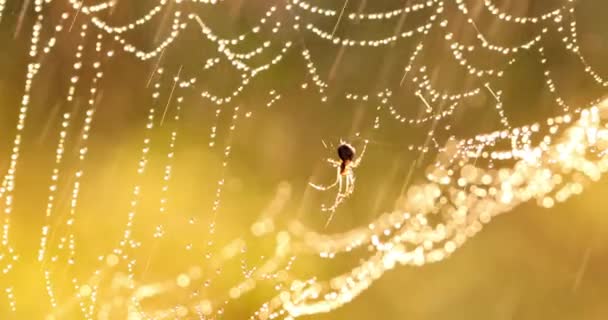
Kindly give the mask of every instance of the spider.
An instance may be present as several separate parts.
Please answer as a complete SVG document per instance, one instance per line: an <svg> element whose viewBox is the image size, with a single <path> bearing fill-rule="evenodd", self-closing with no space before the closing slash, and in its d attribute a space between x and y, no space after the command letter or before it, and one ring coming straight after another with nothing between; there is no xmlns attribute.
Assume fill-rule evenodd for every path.
<svg viewBox="0 0 608 320"><path fill-rule="evenodd" d="M337 149L337 153L340 161L329 158L327 160L332 167L336 168L336 180L331 184L326 186L309 183L310 186L319 191L326 191L338 186L338 191L334 203L329 207L322 205L321 210L325 212L330 212L331 214L326 223L326 227L333 217L333 215L340 204L354 192L355 182L355 178L353 169L358 167L365 152L367 146L368 140L365 139L362 152L357 159L356 155L356 151L353 146L343 141L340 141L340 145Z"/></svg>

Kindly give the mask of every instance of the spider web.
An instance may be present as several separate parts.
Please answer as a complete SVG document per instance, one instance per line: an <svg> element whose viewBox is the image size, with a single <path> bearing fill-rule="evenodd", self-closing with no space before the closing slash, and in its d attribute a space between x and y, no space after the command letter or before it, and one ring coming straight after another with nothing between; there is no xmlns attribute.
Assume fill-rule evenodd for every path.
<svg viewBox="0 0 608 320"><path fill-rule="evenodd" d="M3 107L3 119L10 119L11 129L3 128L2 231L0 259L3 312L8 317L112 319L212 319L247 314L253 319L288 319L332 311L351 302L387 272L400 266L421 266L447 259L495 217L531 200L548 209L580 193L608 169L606 103L600 99L608 83L591 65L578 41L576 1L563 1L547 9L485 1L440 0L376 3L348 0L341 3L291 0L273 5L201 0L180 1L162 0L147 4L66 1L0 2L0 21L17 56L27 62L19 98ZM358 147L369 141L367 153L356 170L356 190L338 207L332 229L323 229L327 216L320 207L336 195L309 189L308 182L331 178L335 170L325 160L336 158L334 145L343 138ZM320 257L328 265L347 258L358 260L336 275L327 275L320 269L306 268ZM240 300L255 292L256 309L243 311ZM349 220L358 211L366 218ZM26 301L39 301L34 311ZM387 158L397 163L391 170Z"/></svg>

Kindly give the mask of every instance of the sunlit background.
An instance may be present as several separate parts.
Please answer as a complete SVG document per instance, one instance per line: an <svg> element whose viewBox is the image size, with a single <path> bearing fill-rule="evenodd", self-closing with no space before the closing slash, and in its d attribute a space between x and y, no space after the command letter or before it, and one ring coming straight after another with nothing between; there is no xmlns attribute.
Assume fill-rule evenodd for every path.
<svg viewBox="0 0 608 320"><path fill-rule="evenodd" d="M427 182L425 175L453 139L466 139L483 133L529 125L570 112L578 120L577 110L605 96L608 73L608 4L590 0L442 0L220 1L154 1L118 0L106 8L93 1L44 0L0 0L0 168L4 179L1 205L6 236L0 247L0 268L11 267L0 278L0 319L243 319L266 316L254 313L274 297L289 289L295 279L322 281L351 270L375 252L367 247L324 258L296 246L286 250L269 277L260 271L289 242L298 237L294 221L324 235L364 229L385 212L413 210L407 203L412 187ZM307 319L565 319L601 320L608 318L608 250L607 179L584 183L584 192L552 206L536 198L506 210L443 261L416 266L404 265L385 272L364 291L337 309L303 317ZM326 159L339 160L335 149L344 141L365 154L354 171L354 191L331 213L321 209L333 204L337 190L317 191L310 184L332 184L337 171ZM474 164L485 169L513 167L515 162L480 159ZM510 139L488 149L511 149ZM27 77L34 78L28 95Z"/></svg>

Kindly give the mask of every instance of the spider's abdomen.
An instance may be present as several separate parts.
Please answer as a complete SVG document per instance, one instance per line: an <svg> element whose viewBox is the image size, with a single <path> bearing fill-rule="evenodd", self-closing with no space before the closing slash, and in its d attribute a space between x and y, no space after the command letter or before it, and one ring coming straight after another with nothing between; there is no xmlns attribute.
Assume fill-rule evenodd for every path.
<svg viewBox="0 0 608 320"><path fill-rule="evenodd" d="M338 147L337 152L339 157L342 161L343 162L350 161L354 161L353 160L355 156L355 149L351 146L347 144L343 144Z"/></svg>

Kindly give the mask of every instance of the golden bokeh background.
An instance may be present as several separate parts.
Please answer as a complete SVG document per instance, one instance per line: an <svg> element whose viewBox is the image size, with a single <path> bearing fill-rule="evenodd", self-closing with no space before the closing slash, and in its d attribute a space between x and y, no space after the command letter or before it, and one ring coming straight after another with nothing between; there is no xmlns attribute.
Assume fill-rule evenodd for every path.
<svg viewBox="0 0 608 320"><path fill-rule="evenodd" d="M36 259L62 114L71 110L80 123L88 100L85 86L78 89L74 103L65 102L80 26L89 18L83 14L74 20L74 30L61 35L54 51L44 59L34 86L18 167L10 236L20 261L0 285L14 287L18 312L13 312L0 291L0 319L43 319L51 313L58 319L83 319L75 300L71 278L85 279L102 264L96 258L109 252L122 237L134 184L143 187L133 234L143 245L136 250L138 284L177 280L186 270L206 276L216 272L203 256L217 183L222 177L223 145L232 146L218 217L214 254L236 237L246 240L247 251L221 266L222 271L211 287L197 290L198 295L223 302L229 287L242 280L241 260L254 267L273 253L274 239L248 236L251 225L265 212L279 192L287 201L275 214L277 231L296 219L321 232L336 233L367 224L383 212L393 210L407 186L408 169L421 154L407 150L407 145L423 143L429 126L404 127L383 116L381 130L370 130L377 106L340 98L343 91L375 92L384 87L394 88L396 103L409 116L419 116L424 108L409 85L399 86L405 64L420 39L414 38L381 48L341 48L305 32L296 32L286 27L276 33L263 31L253 39L272 42L273 53L263 54L260 62L274 56L283 41L291 40L297 49L286 55L285 60L251 82L238 99L224 106L216 124L216 105L200 97L203 88L222 96L234 90L241 78L227 62L202 73L194 89L177 89L176 96L184 95L180 122L174 122L175 103L167 103L176 73L197 74L209 57L217 56L217 48L202 39L199 26L192 22L163 55L159 110L167 106L167 121L153 130L148 167L142 178L136 175L152 89L145 87L158 61L142 62L127 54L108 36L103 45L116 49L116 57L104 64L96 117L91 130L75 225L77 244L76 265L51 264L58 306L53 313L45 290L43 267ZM584 193L548 210L531 201L492 221L483 231L443 262L419 267L399 267L385 274L353 302L333 312L307 318L314 319L420 319L448 320L503 319L602 320L608 318L608 219L605 196L608 185L606 178L589 186ZM8 0L0 25L0 169L7 170L27 67L30 35L35 15L29 1ZM505 113L513 125L524 125L561 113L548 91L536 52L524 52L495 85L503 91ZM330 181L335 173L324 160L335 155L334 147L343 139L361 149L357 132L370 141L366 157L356 172L356 190L324 230L327 215L318 208L332 196L308 188L309 181ZM559 36L549 33L543 44L560 93L570 105L582 105L607 93L583 72L584 66L563 48ZM285 7L281 1L227 0L214 8L193 3L171 4L167 10L181 10L198 14L218 34L229 36L249 30L270 6ZM608 23L604 16L608 2L581 0L576 4L579 42L589 63L601 74L608 74ZM468 99L453 116L442 121L435 137L441 144L451 135L465 137L498 129L501 125L490 94ZM460 70L440 35L430 34L422 57L435 87L451 92L461 91L479 81ZM479 1L468 1L476 21L487 36L506 46L522 43L540 28L503 23L481 10ZM66 219L79 148L77 138L81 128L70 127L57 195L56 220ZM349 269L362 257L355 254L328 261L309 256L297 257L293 269L295 276L326 278ZM368 39L421 24L425 16L413 14L397 27L395 21L370 24L339 24L336 34ZM247 319L272 293L272 288L261 287L226 305L223 319ZM538 15L560 5L564 1L496 0L497 5L517 15ZM169 31L163 14L145 27L128 35L129 42L149 48ZM158 211L170 133L175 127L178 133L166 215ZM321 75L330 86L324 103L312 83L304 90L300 85L307 80L306 64L298 50L303 46L309 49ZM117 24L130 21L156 4L146 1L119 1L108 19ZM451 2L445 4L452 31L464 43L474 41L474 32ZM148 309L192 300L193 291L173 289L143 304ZM383 10L398 7L404 2L354 0L347 4L347 9ZM45 23L55 23L63 11L73 12L67 1L55 0L45 8ZM490 54L473 56L470 60L488 68L503 66L506 58ZM336 21L302 13L302 18L331 31ZM86 42L84 64L94 62L92 35ZM239 104L240 117L233 132L229 130L233 108ZM217 147L209 148L209 132L215 124L218 128ZM165 235L161 240L152 237L156 226L165 222ZM340 11L343 1L316 2ZM289 13L279 8L277 21L290 20ZM415 170L411 184L423 179L422 170ZM282 98L267 108L273 90ZM435 150L424 155L424 164L432 163ZM110 319L126 319L126 313L116 312ZM116 292L98 298L111 300L121 295ZM84 67L82 79L94 75ZM58 241L62 231L57 231L52 241Z"/></svg>

